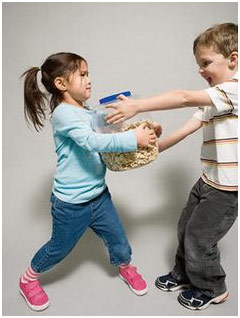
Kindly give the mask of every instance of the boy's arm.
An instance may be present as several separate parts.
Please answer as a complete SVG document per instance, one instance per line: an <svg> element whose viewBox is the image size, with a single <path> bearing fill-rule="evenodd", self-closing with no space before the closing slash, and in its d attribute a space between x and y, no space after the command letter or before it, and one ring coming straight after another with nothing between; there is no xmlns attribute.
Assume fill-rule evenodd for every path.
<svg viewBox="0 0 240 318"><path fill-rule="evenodd" d="M110 104L106 108L112 108L116 109L110 114L106 117L108 123L118 123L132 117L138 113L143 112L149 111L164 110L168 110L177 108L192 107L205 106L209 106L213 105L210 98L205 90L197 91L175 90L176 91L171 91L155 96L138 100L126 98L125 96L120 95L119 97L120 101L116 103Z"/></svg>
<svg viewBox="0 0 240 318"><path fill-rule="evenodd" d="M196 131L197 130L202 126L202 121L201 121L195 117L192 117L179 129L173 132L173 133L166 137L161 139L160 140L158 144L159 152L161 152L171 147L179 142L189 135Z"/></svg>

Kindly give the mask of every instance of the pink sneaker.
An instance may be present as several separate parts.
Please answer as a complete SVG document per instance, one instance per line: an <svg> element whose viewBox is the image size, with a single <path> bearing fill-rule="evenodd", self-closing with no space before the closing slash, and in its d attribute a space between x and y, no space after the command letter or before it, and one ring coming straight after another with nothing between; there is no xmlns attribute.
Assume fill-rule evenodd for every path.
<svg viewBox="0 0 240 318"><path fill-rule="evenodd" d="M128 285L133 292L138 295L142 295L146 294L148 289L147 286L146 282L141 275L137 273L137 268L133 266L129 265L128 267L119 267L119 277L123 279Z"/></svg>
<svg viewBox="0 0 240 318"><path fill-rule="evenodd" d="M39 311L46 309L49 305L49 300L47 295L41 286L39 280L31 281L33 282L22 283L22 281L20 277L19 284L19 290L21 294L25 299L28 305L32 310Z"/></svg>

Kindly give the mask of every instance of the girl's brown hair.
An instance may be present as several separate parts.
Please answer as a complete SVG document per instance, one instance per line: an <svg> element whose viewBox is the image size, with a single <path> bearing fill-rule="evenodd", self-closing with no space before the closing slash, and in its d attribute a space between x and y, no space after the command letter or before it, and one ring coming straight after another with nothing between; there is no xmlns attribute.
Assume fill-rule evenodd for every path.
<svg viewBox="0 0 240 318"><path fill-rule="evenodd" d="M87 63L85 59L77 54L71 53L60 52L52 55L47 58L41 67L33 67L29 69L22 74L22 77L24 77L24 112L27 122L31 122L34 126L37 131L41 130L44 125L44 122L46 118L46 113L47 109L46 104L48 100L47 96L47 91L51 95L50 100L50 113L52 113L55 108L62 100L62 95L55 85L54 81L56 77L63 77L68 79L70 74L76 71L80 66L83 61ZM46 90L46 93L42 92L39 87L37 79L37 75L40 70L41 74L41 81Z"/></svg>
<svg viewBox="0 0 240 318"><path fill-rule="evenodd" d="M231 23L225 23L216 25L208 29L197 37L193 44L193 51L195 55L198 48L202 46L207 47L213 47L216 51L222 55L227 58L234 51L238 52L238 25Z"/></svg>

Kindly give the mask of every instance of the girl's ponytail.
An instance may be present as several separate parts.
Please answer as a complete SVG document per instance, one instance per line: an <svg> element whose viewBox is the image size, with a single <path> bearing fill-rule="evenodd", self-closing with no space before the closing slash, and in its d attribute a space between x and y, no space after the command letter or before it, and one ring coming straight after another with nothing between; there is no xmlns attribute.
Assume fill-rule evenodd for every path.
<svg viewBox="0 0 240 318"><path fill-rule="evenodd" d="M25 118L28 123L32 123L37 131L40 131L44 125L44 122L46 118L46 113L45 115L46 109L45 102L47 99L45 95L39 88L37 80L37 74L40 69L37 67L33 67L28 70L22 74L22 77L25 77L24 82L24 112Z"/></svg>
<svg viewBox="0 0 240 318"><path fill-rule="evenodd" d="M69 81L69 74L74 73L80 66L83 60L87 63L85 59L82 57L73 53L63 52L53 54L47 58L41 67L41 82L47 91L45 95L39 88L37 80L37 75L40 68L37 67L33 67L23 73L22 77L25 77L24 82L24 111L25 117L28 123L33 123L34 127L38 132L44 126L44 122L46 118L46 114L47 108L45 102L49 102L50 109L51 114L60 102L61 103L63 99L63 93L59 90L57 88L55 84L55 79L58 77L62 77ZM50 101L47 100L49 96Z"/></svg>

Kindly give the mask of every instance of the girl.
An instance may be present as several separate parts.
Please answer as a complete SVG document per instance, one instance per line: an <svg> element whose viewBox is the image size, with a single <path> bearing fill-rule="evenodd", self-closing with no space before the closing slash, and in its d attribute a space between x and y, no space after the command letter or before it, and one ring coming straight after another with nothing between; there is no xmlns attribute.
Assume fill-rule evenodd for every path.
<svg viewBox="0 0 240 318"><path fill-rule="evenodd" d="M48 57L41 67L34 67L24 72L24 108L26 120L31 121L38 132L42 127L46 118L46 94L40 90L37 81L37 75L40 70L42 83L51 97L50 102L51 120L58 159L51 197L52 231L51 239L36 253L26 271L20 278L19 285L20 291L30 308L37 311L45 309L49 306L49 300L39 281L39 274L49 270L68 255L85 231L89 227L103 240L109 251L111 264L119 267L119 275L129 286L136 295L144 295L147 291L146 281L137 272L137 268L130 265L131 257L131 248L120 220L111 200L111 196L105 182L106 168L101 159L99 152L125 152L134 151L139 147L146 147L155 142L156 136L154 131L147 129L142 125L134 130L113 134L96 134L92 128L92 111L85 106L85 101L89 99L91 94L91 83L89 77L87 61L80 56L72 53L57 53Z"/></svg>

